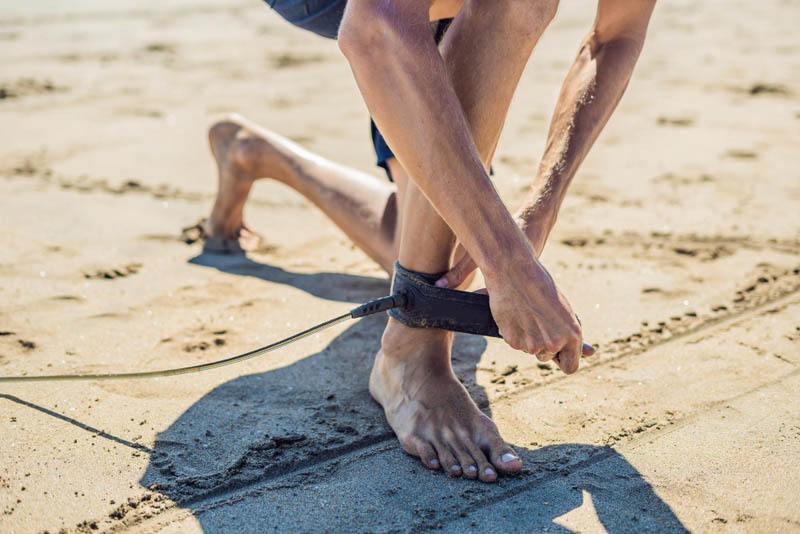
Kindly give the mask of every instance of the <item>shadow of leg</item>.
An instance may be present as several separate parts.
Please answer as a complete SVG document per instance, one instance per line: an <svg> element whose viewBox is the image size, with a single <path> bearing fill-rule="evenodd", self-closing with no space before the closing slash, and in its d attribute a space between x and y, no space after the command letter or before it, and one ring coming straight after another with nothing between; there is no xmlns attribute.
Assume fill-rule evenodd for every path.
<svg viewBox="0 0 800 534"><path fill-rule="evenodd" d="M635 531L686 532L682 524L631 464L611 448L580 444L553 445L534 450L516 447L525 464L522 474L490 485L454 478L426 469L419 461L404 454L384 420L381 408L368 396L367 379L386 319L381 315L360 320L321 351L284 368L234 379L207 393L158 436L148 469L139 482L168 496L182 508L190 510L205 532L316 531L416 531L434 528L456 533L469 530L507 532ZM477 336L456 336L454 368L481 406L487 407L486 396L474 380L475 367L486 347L486 340Z"/></svg>
<svg viewBox="0 0 800 534"><path fill-rule="evenodd" d="M268 372L240 377L219 386L199 400L166 430L159 434L150 465L140 483L157 488L179 503L206 494L263 480L325 461L336 456L380 442L386 442L399 449L379 405L373 401L368 392L368 378L386 320L384 315L364 318L334 340L321 352L302 359L291 365ZM487 344L481 337L458 335L456 345L456 370L472 393L486 405L485 395L474 383L474 369Z"/></svg>
<svg viewBox="0 0 800 534"><path fill-rule="evenodd" d="M358 303L389 294L390 284L389 279L330 272L307 274L288 271L276 266L260 263L241 255L220 255L203 253L192 258L188 262L197 265L215 268L225 273L258 278L266 281L293 286L317 297L329 300Z"/></svg>

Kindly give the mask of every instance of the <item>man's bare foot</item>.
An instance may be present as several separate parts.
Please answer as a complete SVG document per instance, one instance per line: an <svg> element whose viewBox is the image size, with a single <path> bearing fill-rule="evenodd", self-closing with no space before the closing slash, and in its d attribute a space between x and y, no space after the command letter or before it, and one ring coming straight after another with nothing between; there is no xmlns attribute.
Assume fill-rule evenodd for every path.
<svg viewBox="0 0 800 534"><path fill-rule="evenodd" d="M246 227L242 225L237 234L224 238L224 234L218 235L209 235L209 230L206 221L202 226L202 236L204 252L219 254L243 254L247 252L255 252L268 249L262 236L250 230Z"/></svg>
<svg viewBox="0 0 800 534"><path fill-rule="evenodd" d="M378 352L370 378L370 392L374 399L383 406L387 419L407 453L419 457L429 469L442 469L449 474L490 482L497 480L498 473L514 473L521 469L521 460L502 439L494 423L480 411L453 372L450 361L453 333L440 330L410 328L390 319L382 338L382 349Z"/></svg>
<svg viewBox="0 0 800 534"><path fill-rule="evenodd" d="M217 196L210 216L202 225L202 237L204 241L204 251L220 253L240 253L257 250L263 243L261 236L247 228L243 222L243 208L253 182L260 177L269 176L269 161L275 157L275 150L265 139L257 134L242 117L232 115L215 123L209 130L209 140L212 152L218 164L219 179Z"/></svg>

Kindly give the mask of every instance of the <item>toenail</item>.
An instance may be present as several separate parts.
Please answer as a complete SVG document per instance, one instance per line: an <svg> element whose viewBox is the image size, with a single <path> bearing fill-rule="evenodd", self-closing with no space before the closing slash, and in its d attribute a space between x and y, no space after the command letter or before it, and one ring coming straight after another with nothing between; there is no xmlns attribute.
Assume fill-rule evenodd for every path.
<svg viewBox="0 0 800 534"><path fill-rule="evenodd" d="M435 466L439 464L438 463L437 459L431 459L429 462L429 463L431 466Z"/></svg>
<svg viewBox="0 0 800 534"><path fill-rule="evenodd" d="M512 453L507 453L503 455L501 459L502 463L507 463L511 462L515 460L519 460L519 457Z"/></svg>
<svg viewBox="0 0 800 534"><path fill-rule="evenodd" d="M460 470L460 466L458 465L452 465L450 469L452 470L450 471L458 471Z"/></svg>
<svg viewBox="0 0 800 534"><path fill-rule="evenodd" d="M486 468L485 473L488 476L493 476L495 475L495 471L491 468Z"/></svg>
<svg viewBox="0 0 800 534"><path fill-rule="evenodd" d="M472 472L473 472L477 471L477 467L474 465L470 465L467 467L467 471Z"/></svg>

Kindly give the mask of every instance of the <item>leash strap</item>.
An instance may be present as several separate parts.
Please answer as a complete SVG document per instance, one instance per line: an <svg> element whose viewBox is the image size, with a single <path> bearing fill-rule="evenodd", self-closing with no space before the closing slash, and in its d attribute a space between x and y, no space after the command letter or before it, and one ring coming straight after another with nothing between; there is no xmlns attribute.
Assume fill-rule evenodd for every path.
<svg viewBox="0 0 800 534"><path fill-rule="evenodd" d="M191 366L149 371L141 371L101 374L74 374L33 376L29 375L13 376L0 376L0 383L24 382L79 381L94 381L139 379L163 377L200 372L238 363L254 358L273 351L347 320L368 316L385 311L393 307L404 305L405 301L402 296L391 295L367 302L353 309L349 312L288 337L265 346L242 354L219 360Z"/></svg>
<svg viewBox="0 0 800 534"><path fill-rule="evenodd" d="M392 295L405 295L405 304L391 309L388 312L391 317L407 326L415 328L434 328L494 337L502 337L490 311L488 295L437 287L433 283L446 273L429 274L408 270L395 261L392 288Z"/></svg>
<svg viewBox="0 0 800 534"><path fill-rule="evenodd" d="M347 320L359 318L387 311L391 317L410 327L419 328L436 328L495 337L501 337L491 314L488 295L435 287L434 283L442 274L427 274L408 270L395 262L392 294L365 303L344 314L276 342L248 352L220 360L184 367L157 370L99 374L32 375L10 376L0 376L0 383L68 381L95 381L158 378L205 371L242 362L268 353Z"/></svg>

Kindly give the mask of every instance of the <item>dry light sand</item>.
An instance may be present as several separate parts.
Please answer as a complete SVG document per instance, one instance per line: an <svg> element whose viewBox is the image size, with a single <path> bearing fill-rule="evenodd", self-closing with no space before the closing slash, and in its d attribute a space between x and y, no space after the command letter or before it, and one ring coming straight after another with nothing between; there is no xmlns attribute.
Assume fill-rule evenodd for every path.
<svg viewBox="0 0 800 534"><path fill-rule="evenodd" d="M587 339L598 344L600 353L571 378L493 339L458 337L455 370L525 460L525 473L493 485L446 478L403 454L367 393L366 379L385 318L374 317L334 328L265 358L203 374L139 382L8 384L0 388L0 532L263 532L268 531L399 532L438 529L448 532L640 532L800 532L800 77L799 4L792 0L691 2L683 0L658 4L638 69L622 103L577 176L543 259L582 317ZM0 375L152 369L193 364L248 350L316 323L387 291L386 276L301 196L273 181L259 182L245 214L249 225L266 236L269 247L246 258L209 257L180 241L180 230L209 212L217 181L205 130L219 113L237 111L327 157L374 173L365 107L336 44L292 28L258 1L36 1L0 4ZM564 2L522 79L495 161L497 187L512 208L520 202L538 159L559 85L593 16L593 2Z"/></svg>

